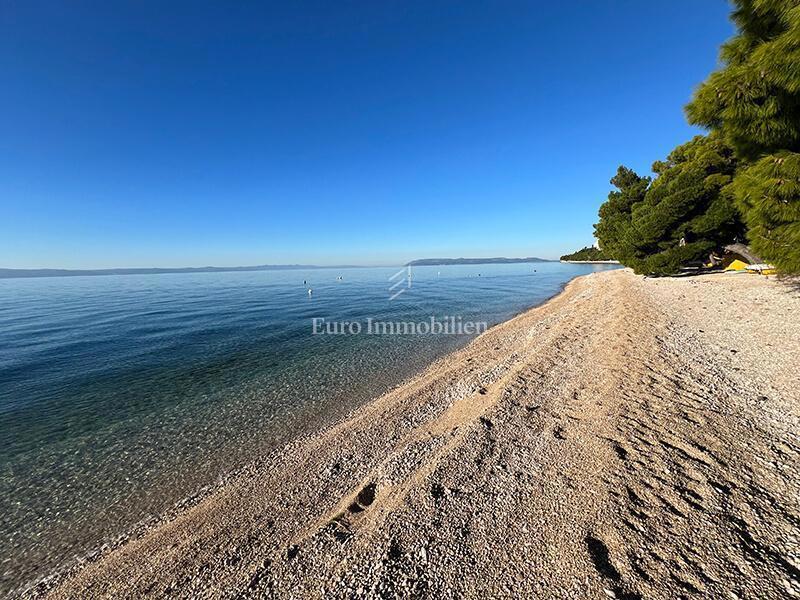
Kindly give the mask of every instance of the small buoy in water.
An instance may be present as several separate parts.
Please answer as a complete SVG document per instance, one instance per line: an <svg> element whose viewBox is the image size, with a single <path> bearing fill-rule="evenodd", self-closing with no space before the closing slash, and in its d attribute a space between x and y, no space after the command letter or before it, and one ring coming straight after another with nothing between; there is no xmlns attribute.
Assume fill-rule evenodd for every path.
<svg viewBox="0 0 800 600"><path fill-rule="evenodd" d="M307 281L305 279L303 282L303 285L307 285Z"/></svg>
<svg viewBox="0 0 800 600"><path fill-rule="evenodd" d="M308 290L308 295L311 296L313 292L313 291L310 287Z"/></svg>

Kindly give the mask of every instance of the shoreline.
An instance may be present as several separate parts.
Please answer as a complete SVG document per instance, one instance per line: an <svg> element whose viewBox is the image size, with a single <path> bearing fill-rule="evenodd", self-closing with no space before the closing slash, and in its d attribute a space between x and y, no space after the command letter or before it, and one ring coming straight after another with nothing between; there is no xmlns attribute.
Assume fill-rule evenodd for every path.
<svg viewBox="0 0 800 600"><path fill-rule="evenodd" d="M613 480L621 456L634 454L632 434L618 432L605 441L592 428L603 428L607 420L625 424L623 407L614 404L629 385L628 396L643 395L645 404L654 400L626 378L645 358L661 354L694 375L683 383L699 388L696 394L714 403L706 389L733 386L726 399L733 403L743 387L747 401L770 397L768 440L777 429L796 436L796 376L782 372L744 382L735 371L729 377L707 355L697 355L720 381L705 383L706 374L680 353L697 354L686 331L659 327L653 335L641 327L692 316L672 314L661 296L688 293L715 281L644 281L625 271L615 270L573 278L556 296L499 324L391 390L321 430L300 438L238 470L145 528L136 536L28 590L31 596L74 597L90 590L101 596L171 593L186 597L203 589L214 595L233 590L256 595L267 590L313 596L317 577L331 594L366 586L374 591L444 590L448 585L468 596L499 592L514 581L514 592L535 593L536 588L500 573L530 565L547 566L548 556L531 556L526 564L492 564L475 546L497 550L500 540L525 553L519 530L540 523L536 537L563 549L570 560L552 570L546 590L566 590L564 583L578 573L592 592L610 589L619 593L646 588L618 558L618 531L603 531L616 522L610 504L598 511L586 499L613 498L612 490L580 474L592 465ZM442 550L467 551L486 578L485 587L462 581ZM654 446L672 454L672 447L713 467L713 453L706 440L702 451L676 439L661 445ZM595 559L600 547L613 557L617 578L598 570ZM776 295L774 282L745 282L752 294ZM449 525L462 522L465 514L473 514L467 542ZM581 539L565 545L559 525L585 531ZM486 515L505 519L497 537L484 527ZM512 498L529 498L539 517L525 512ZM741 347L724 359L745 359L750 352ZM770 536L751 523L746 532L752 537ZM800 355L795 344L784 351L790 363ZM701 406L694 406L698 422L711 419ZM682 350L673 354L662 349L665 340ZM625 323L626 314L639 316L642 325ZM722 275L719 286L742 288ZM671 502L680 513L690 510L674 497ZM649 493L644 488L635 494L646 505ZM489 505L481 490L494 489ZM712 590L716 587L701 581L690 584ZM645 369L642 378L662 375ZM797 299L789 300L788 310L797 308ZM795 446L784 450L796 459ZM675 392L658 388L660 397ZM727 423L734 432L743 423ZM767 326L755 319L754 329ZM727 458L729 466L742 457Z"/></svg>
<svg viewBox="0 0 800 600"><path fill-rule="evenodd" d="M559 262L563 263L572 264L606 264L621 265L620 261L614 260L593 260L589 261L575 260L560 260Z"/></svg>

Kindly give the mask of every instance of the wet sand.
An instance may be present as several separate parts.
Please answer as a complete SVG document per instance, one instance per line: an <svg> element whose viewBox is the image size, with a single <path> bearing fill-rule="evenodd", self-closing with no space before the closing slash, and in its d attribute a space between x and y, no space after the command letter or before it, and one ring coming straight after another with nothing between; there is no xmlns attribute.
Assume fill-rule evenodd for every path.
<svg viewBox="0 0 800 600"><path fill-rule="evenodd" d="M800 489L798 423L800 401L800 292L783 282L753 275L721 275L676 279L644 279L620 269L577 278L555 299L496 327L337 424L255 461L227 482L116 548L101 552L66 574L42 583L27 595L61 598L196 597L470 597L671 598L682 597L777 598L800 593Z"/></svg>

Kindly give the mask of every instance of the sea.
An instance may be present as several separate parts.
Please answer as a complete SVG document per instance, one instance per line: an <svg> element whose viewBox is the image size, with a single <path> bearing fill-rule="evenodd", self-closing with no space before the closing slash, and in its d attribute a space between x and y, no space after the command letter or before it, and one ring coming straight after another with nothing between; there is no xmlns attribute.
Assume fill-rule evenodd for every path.
<svg viewBox="0 0 800 600"><path fill-rule="evenodd" d="M368 332L368 321L393 323L454 322L494 325L553 297L574 277L612 266L538 263L292 270L0 279L0 595L9 594L68 565L265 454L298 437L327 426L471 340L476 330L425 333L425 328L377 334ZM346 330L327 332L328 323L347 323Z"/></svg>

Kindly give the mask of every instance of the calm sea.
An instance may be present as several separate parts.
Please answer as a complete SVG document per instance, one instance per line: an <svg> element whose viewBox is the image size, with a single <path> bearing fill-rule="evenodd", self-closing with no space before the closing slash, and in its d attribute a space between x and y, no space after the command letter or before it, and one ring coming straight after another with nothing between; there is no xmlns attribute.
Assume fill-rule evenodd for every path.
<svg viewBox="0 0 800 600"><path fill-rule="evenodd" d="M332 269L0 280L0 595L65 564L247 462L255 455L338 418L467 341L471 336L312 336L312 319L414 321L453 316L495 324L554 295L573 277L607 267L540 262L536 264L415 267L410 288L395 268Z"/></svg>

